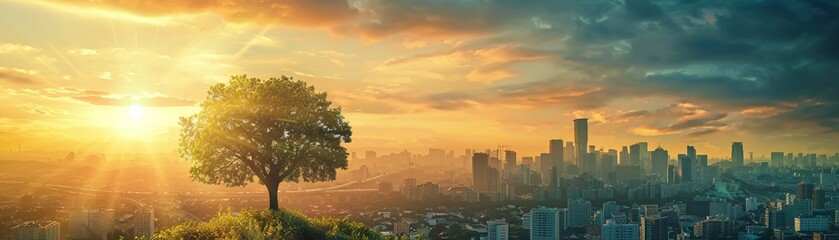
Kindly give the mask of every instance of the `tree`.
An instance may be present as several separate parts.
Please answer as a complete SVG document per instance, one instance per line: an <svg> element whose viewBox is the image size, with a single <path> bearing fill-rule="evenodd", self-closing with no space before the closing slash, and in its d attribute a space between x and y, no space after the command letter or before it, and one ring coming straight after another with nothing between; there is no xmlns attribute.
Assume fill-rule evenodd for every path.
<svg viewBox="0 0 839 240"><path fill-rule="evenodd" d="M284 181L311 182L335 180L337 168L347 169L347 151L341 144L351 142L351 128L342 116L340 107L332 108L325 92L319 92L304 82L284 76L265 80L242 76L232 76L228 84L221 83L211 86L205 101L200 104L201 112L180 119L181 131L179 142L181 156L191 162L190 177L197 182L224 185L228 187L244 186L257 180L267 188L269 195L269 209L279 210L277 195L279 184Z"/></svg>

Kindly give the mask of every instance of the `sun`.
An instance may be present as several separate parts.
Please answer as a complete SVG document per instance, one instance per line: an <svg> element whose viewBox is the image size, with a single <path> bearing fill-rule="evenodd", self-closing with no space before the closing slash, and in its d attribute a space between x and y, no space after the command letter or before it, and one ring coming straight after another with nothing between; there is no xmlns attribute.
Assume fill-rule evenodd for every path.
<svg viewBox="0 0 839 240"><path fill-rule="evenodd" d="M129 111L131 118L135 119L139 119L143 117L144 111L143 107L141 105L135 104L130 106Z"/></svg>

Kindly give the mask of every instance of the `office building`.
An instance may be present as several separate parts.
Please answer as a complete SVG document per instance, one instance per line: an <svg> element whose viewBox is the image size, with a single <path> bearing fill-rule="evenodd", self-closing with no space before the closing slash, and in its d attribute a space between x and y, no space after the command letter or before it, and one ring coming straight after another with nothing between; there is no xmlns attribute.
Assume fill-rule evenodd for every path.
<svg viewBox="0 0 839 240"><path fill-rule="evenodd" d="M576 161L576 165L581 169L588 152L586 148L587 148L588 144L588 126L586 117L579 119L574 119L574 133L575 139L574 139L576 146L576 154L577 156Z"/></svg>
<svg viewBox="0 0 839 240"><path fill-rule="evenodd" d="M798 186L798 192L796 196L797 199L806 199L813 200L814 192L815 192L815 188L814 184L802 183L801 182Z"/></svg>
<svg viewBox="0 0 839 240"><path fill-rule="evenodd" d="M813 208L816 209L825 209L825 205L826 201L825 191L823 188L819 187L814 190L813 195Z"/></svg>
<svg viewBox="0 0 839 240"><path fill-rule="evenodd" d="M743 146L742 142L733 142L732 145L731 156L731 160L735 167L736 166L743 166L744 162L744 153Z"/></svg>
<svg viewBox="0 0 839 240"><path fill-rule="evenodd" d="M53 221L28 221L30 222L25 222L13 227L11 230L11 240L60 240L60 223Z"/></svg>
<svg viewBox="0 0 839 240"><path fill-rule="evenodd" d="M487 232L488 240L509 240L509 224L503 220L491 220L487 222Z"/></svg>
<svg viewBox="0 0 839 240"><path fill-rule="evenodd" d="M688 156L682 155L680 153L679 157L680 175L681 182L689 182L694 180L693 178L694 172L693 159Z"/></svg>
<svg viewBox="0 0 839 240"><path fill-rule="evenodd" d="M612 220L607 220L605 224L601 228L601 240L635 240L639 239L639 226L636 224L619 224Z"/></svg>
<svg viewBox="0 0 839 240"><path fill-rule="evenodd" d="M489 155L485 153L474 153L472 157L472 163L473 187L481 191L489 191L489 179L488 175L489 167Z"/></svg>
<svg viewBox="0 0 839 240"><path fill-rule="evenodd" d="M640 223L641 221L640 234L641 240L668 240L667 218L663 217L642 217Z"/></svg>
<svg viewBox="0 0 839 240"><path fill-rule="evenodd" d="M592 210L591 206L591 202L581 199L569 199L567 204L568 214L568 227L581 228L588 227L591 223Z"/></svg>
<svg viewBox="0 0 839 240"><path fill-rule="evenodd" d="M504 171L508 171L506 172L512 171L516 169L517 161L517 153L514 151L509 150L505 150L504 152L505 156L505 160Z"/></svg>
<svg viewBox="0 0 839 240"><path fill-rule="evenodd" d="M555 208L539 207L531 210L530 215L530 240L555 240L560 238L559 211Z"/></svg>
<svg viewBox="0 0 839 240"><path fill-rule="evenodd" d="M668 152L659 146L651 154L651 170L653 175L657 175L661 179L666 181L667 173L667 169L669 156Z"/></svg>
<svg viewBox="0 0 839 240"><path fill-rule="evenodd" d="M550 162L552 166L557 168L560 172L563 172L564 160L564 151L563 140L559 139L553 139L549 141L549 152Z"/></svg>
<svg viewBox="0 0 839 240"><path fill-rule="evenodd" d="M770 157L771 155L770 161L770 165L773 167L779 167L783 166L784 158L784 153L782 152L771 152Z"/></svg>

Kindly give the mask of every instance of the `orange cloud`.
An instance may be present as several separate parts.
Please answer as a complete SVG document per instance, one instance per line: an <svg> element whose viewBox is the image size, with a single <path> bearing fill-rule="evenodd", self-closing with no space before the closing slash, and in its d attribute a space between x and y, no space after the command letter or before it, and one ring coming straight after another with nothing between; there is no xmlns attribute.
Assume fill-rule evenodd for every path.
<svg viewBox="0 0 839 240"><path fill-rule="evenodd" d="M137 95L131 95L117 94L104 91L74 88L68 88L61 87L57 88L30 89L14 90L6 90L12 95L25 95L40 96L45 98L71 100L99 106L129 106L134 104L138 104L149 107L176 107L191 106L195 105L195 101L165 95L165 94L153 92L147 92Z"/></svg>

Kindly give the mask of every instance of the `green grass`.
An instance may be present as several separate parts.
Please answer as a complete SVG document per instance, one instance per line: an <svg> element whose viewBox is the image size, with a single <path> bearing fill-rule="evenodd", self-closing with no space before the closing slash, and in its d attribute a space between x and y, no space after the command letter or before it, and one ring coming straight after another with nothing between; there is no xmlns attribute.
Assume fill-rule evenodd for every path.
<svg viewBox="0 0 839 240"><path fill-rule="evenodd" d="M362 224L345 219L325 218L309 218L299 213L287 210L272 211L268 210L245 210L235 214L228 212L222 212L217 216L205 222L187 222L162 231L156 234L152 239L250 239L254 240L267 239L332 239L336 240L351 239L367 240L378 239L390 239L367 227Z"/></svg>

